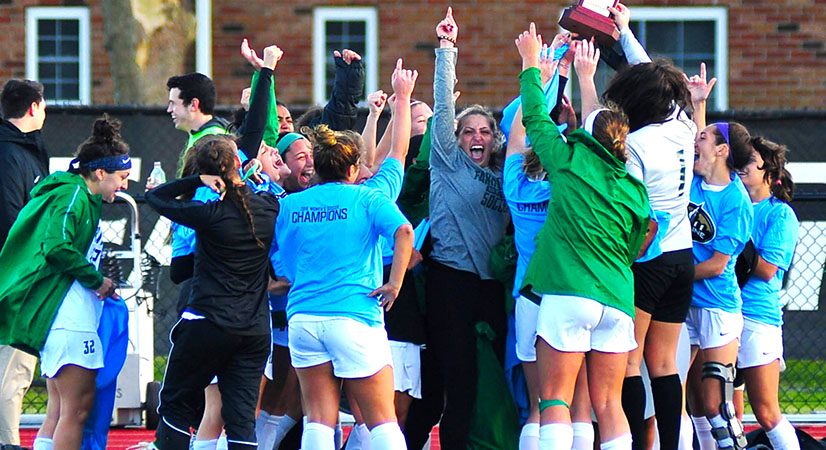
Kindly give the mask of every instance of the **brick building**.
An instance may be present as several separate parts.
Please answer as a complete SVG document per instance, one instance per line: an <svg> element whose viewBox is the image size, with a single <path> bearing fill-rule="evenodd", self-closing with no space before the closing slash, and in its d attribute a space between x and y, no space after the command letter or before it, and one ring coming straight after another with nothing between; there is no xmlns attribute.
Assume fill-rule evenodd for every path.
<svg viewBox="0 0 826 450"><path fill-rule="evenodd" d="M330 50L344 45L364 51L368 67L368 88L389 89L390 73L397 57L404 57L406 65L421 71L416 96L428 100L431 95L435 23L443 16L447 3L421 0L349 2L345 1L199 0L179 0L201 18L197 35L190 68L211 73L217 84L220 104L233 104L252 73L238 54L239 43L246 36L257 49L276 42L286 53L276 73L279 99L297 105L322 102L329 79ZM826 110L826 0L629 0L635 32L651 54L669 56L692 74L700 61L706 61L720 80L713 103L716 109L754 110L777 109ZM46 82L52 96L86 104L114 104L114 84L105 39L101 0L0 0L0 81L13 77L36 77ZM567 3L558 1L453 1L459 32L458 89L464 92L460 103L484 103L498 108L517 93L516 75L521 67L512 39L533 19L549 41L556 29L556 19Z"/></svg>

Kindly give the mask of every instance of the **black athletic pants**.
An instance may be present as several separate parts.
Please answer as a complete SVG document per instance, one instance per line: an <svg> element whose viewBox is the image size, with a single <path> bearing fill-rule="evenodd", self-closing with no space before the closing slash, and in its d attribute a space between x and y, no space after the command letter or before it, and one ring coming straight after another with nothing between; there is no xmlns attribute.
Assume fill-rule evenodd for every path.
<svg viewBox="0 0 826 450"><path fill-rule="evenodd" d="M434 358L438 376L427 379L442 384L431 389L424 385L422 390L444 392L444 405L440 426L440 439L442 448L446 450L464 450L467 446L468 431L477 391L476 322L487 321L498 336L493 344L497 356L504 366L505 341L507 326L504 304L504 287L496 280L483 280L476 274L454 269L433 261L429 261L426 284L427 348Z"/></svg>
<svg viewBox="0 0 826 450"><path fill-rule="evenodd" d="M170 333L171 347L160 395L159 413L162 418L156 436L156 446L162 450L188 450L190 438L190 427L195 427L200 421L203 409L204 391L214 376L218 376L218 385L222 398L222 415L230 449L251 449L257 446L254 425L260 380L270 352L271 338L269 334L248 336L233 334L206 319L196 320L179 320Z"/></svg>

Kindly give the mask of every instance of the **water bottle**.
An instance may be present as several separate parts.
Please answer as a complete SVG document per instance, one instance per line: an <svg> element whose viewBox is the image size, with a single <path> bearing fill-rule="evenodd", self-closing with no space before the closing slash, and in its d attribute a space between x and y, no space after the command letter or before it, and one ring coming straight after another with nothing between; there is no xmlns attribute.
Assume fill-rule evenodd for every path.
<svg viewBox="0 0 826 450"><path fill-rule="evenodd" d="M166 176L161 166L161 161L155 161L151 172L149 176L148 184L153 185L151 186L156 187L166 182Z"/></svg>

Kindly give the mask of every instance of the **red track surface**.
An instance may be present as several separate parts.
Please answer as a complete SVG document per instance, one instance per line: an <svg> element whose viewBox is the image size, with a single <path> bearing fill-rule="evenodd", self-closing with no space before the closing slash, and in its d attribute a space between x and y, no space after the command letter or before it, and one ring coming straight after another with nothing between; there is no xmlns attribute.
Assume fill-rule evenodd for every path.
<svg viewBox="0 0 826 450"><path fill-rule="evenodd" d="M142 428L123 428L121 429L112 429L109 434L109 440L107 448L111 450L124 450L128 447L136 444L140 442L153 441L155 432L146 430ZM826 437L826 426L822 425L800 425L796 427L801 429L809 434L816 439L820 440ZM30 448L36 434L36 429L23 429L21 432L21 444L25 447ZM438 426L432 433L431 450L440 450L438 434ZM748 432L758 428L754 425L746 425L746 431ZM344 438L346 438L350 431L350 427L345 427L344 432Z"/></svg>

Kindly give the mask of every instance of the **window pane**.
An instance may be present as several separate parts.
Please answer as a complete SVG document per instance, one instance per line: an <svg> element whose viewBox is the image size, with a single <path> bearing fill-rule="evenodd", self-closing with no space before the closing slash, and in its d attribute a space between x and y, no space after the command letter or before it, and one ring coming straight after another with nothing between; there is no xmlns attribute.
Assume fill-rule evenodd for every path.
<svg viewBox="0 0 826 450"><path fill-rule="evenodd" d="M60 34L66 36L66 35L76 37L79 33L79 20L60 20Z"/></svg>
<svg viewBox="0 0 826 450"><path fill-rule="evenodd" d="M79 86L75 83L62 83L61 88L62 94L61 99L68 100L75 100L79 99Z"/></svg>
<svg viewBox="0 0 826 450"><path fill-rule="evenodd" d="M79 43L77 40L71 41L73 40L62 40L60 43L60 56L79 56Z"/></svg>
<svg viewBox="0 0 826 450"><path fill-rule="evenodd" d="M56 84L54 83L43 82L43 80L39 80L43 83L44 87L44 94L47 99L55 99L56 97Z"/></svg>
<svg viewBox="0 0 826 450"><path fill-rule="evenodd" d="M68 81L77 82L79 77L78 63L61 63L60 66L60 71L61 77L64 81Z"/></svg>
<svg viewBox="0 0 826 450"><path fill-rule="evenodd" d="M49 39L38 39L38 56L43 57L57 56L56 41Z"/></svg>
<svg viewBox="0 0 826 450"><path fill-rule="evenodd" d="M56 26L57 20L48 20L42 19L38 21L38 35L42 37L45 36L54 36L56 33Z"/></svg>
<svg viewBox="0 0 826 450"><path fill-rule="evenodd" d="M335 71L334 60L331 53L335 50L351 49L364 57L366 50L366 21L360 20L353 21L326 21L325 26L326 35L325 38L325 47L327 50L325 57L325 90L326 98L330 97L334 83Z"/></svg>
<svg viewBox="0 0 826 450"><path fill-rule="evenodd" d="M325 26L325 30L328 37L328 39L330 35L341 35L343 31L343 22L339 21L327 21Z"/></svg>
<svg viewBox="0 0 826 450"><path fill-rule="evenodd" d="M646 22L646 41L648 53L666 56L670 56L678 52L679 46L678 26L678 22Z"/></svg>
<svg viewBox="0 0 826 450"><path fill-rule="evenodd" d="M360 36L365 36L366 32L365 30L366 24L364 21L357 21L348 23L349 27L348 33L351 35Z"/></svg>
<svg viewBox="0 0 826 450"><path fill-rule="evenodd" d="M41 62L38 66L38 75L39 81L44 82L47 80L52 80L56 78L56 64L50 63L43 63Z"/></svg>
<svg viewBox="0 0 826 450"><path fill-rule="evenodd" d="M715 27L713 21L687 21L684 25L685 53L704 53L713 54L715 49Z"/></svg>

